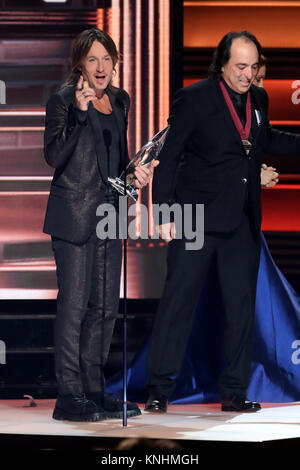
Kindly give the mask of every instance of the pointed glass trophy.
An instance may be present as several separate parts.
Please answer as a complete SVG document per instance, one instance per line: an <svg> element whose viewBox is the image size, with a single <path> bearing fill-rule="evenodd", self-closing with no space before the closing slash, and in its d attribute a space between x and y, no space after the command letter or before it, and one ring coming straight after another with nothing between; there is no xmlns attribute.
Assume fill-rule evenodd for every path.
<svg viewBox="0 0 300 470"><path fill-rule="evenodd" d="M134 158L132 158L126 168L119 177L108 177L108 182L121 194L119 195L124 195L124 181L126 177L126 196L129 197L135 201L137 201L138 197L138 193L134 185L134 171L137 165L147 165L153 160L157 158L163 146L170 127L169 125L159 132L146 143L137 153Z"/></svg>

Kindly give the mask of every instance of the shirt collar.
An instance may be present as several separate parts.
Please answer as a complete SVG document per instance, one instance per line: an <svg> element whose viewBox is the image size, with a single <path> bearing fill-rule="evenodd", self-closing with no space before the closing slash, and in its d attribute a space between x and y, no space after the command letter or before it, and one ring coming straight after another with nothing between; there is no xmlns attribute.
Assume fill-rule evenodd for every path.
<svg viewBox="0 0 300 470"><path fill-rule="evenodd" d="M226 88L227 91L231 99L233 98L235 101L245 103L247 98L247 92L242 94L235 92L226 82L222 77L221 80Z"/></svg>

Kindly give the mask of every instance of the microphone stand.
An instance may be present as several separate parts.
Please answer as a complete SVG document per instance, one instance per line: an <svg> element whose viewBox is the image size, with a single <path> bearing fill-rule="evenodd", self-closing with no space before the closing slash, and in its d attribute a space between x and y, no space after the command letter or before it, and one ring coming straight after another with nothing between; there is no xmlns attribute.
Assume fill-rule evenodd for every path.
<svg viewBox="0 0 300 470"><path fill-rule="evenodd" d="M128 227L128 199L126 195L126 167L125 165L124 184L124 191L123 195L126 199L126 219L127 227L125 236L123 240L123 297L123 427L127 427L127 249Z"/></svg>
<svg viewBox="0 0 300 470"><path fill-rule="evenodd" d="M123 314L123 426L127 426L127 256L128 222L128 195L136 202L139 194L136 191L132 182L128 183L128 191L126 187L127 179L127 174L130 173L131 167L128 172L128 167L133 166L139 157L140 159L140 164L145 164L149 163L158 156L163 146L168 132L169 132L170 126L169 125L159 132L145 145L141 149L130 162L124 169L119 178L108 178L109 181L116 190L126 198L126 226L127 228L125 236L123 240L123 258L124 262L123 271L124 275L123 282L124 293ZM126 107L125 109L125 116L127 116Z"/></svg>

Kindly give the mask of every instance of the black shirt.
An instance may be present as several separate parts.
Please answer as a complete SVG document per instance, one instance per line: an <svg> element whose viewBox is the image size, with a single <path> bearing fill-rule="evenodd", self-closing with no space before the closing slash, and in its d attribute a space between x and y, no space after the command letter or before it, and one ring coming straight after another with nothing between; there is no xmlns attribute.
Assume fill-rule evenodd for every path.
<svg viewBox="0 0 300 470"><path fill-rule="evenodd" d="M109 114L104 114L97 110L97 114L100 121L103 132L103 137L105 145L107 152L107 160L108 176L113 177L119 176L120 170L120 137L114 111ZM118 202L118 194L116 190L108 183L106 187L106 191L104 199L105 203L110 203L116 206Z"/></svg>
<svg viewBox="0 0 300 470"><path fill-rule="evenodd" d="M113 111L109 114L105 114L98 111L97 112L98 117L101 123L101 126L103 130L103 137L105 145L107 151L108 165L108 176L113 177L119 176L120 160L120 138L115 116Z"/></svg>
<svg viewBox="0 0 300 470"><path fill-rule="evenodd" d="M103 138L107 153L107 160L108 176L113 177L119 176L120 170L120 156L121 152L120 147L120 137L114 111L109 114L105 114L97 110L97 114L103 133ZM116 190L108 183L106 186L106 192L104 198L104 202L112 204L116 206L117 205L119 196ZM84 122L87 118L87 111L83 111L77 108L76 111L77 118L80 122Z"/></svg>

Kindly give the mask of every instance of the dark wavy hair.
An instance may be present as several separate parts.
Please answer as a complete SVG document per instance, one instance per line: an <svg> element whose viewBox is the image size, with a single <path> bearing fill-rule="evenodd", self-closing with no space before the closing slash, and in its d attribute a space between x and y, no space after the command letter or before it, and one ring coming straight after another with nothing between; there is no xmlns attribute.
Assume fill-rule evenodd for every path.
<svg viewBox="0 0 300 470"><path fill-rule="evenodd" d="M226 34L221 40L217 48L214 53L213 60L208 70L208 76L213 79L219 79L222 74L222 67L229 61L232 42L235 39L242 38L249 42L253 42L257 48L259 57L261 57L262 53L262 49L260 44L256 37L251 33L245 30L246 31L237 32L233 31Z"/></svg>
<svg viewBox="0 0 300 470"><path fill-rule="evenodd" d="M92 28L82 31L75 39L72 47L71 60L71 69L62 87L70 85L71 86L76 86L80 76L81 72L79 68L83 60L88 53L95 40L101 43L107 51L110 56L111 56L114 69L119 59L119 55L115 44L111 37L104 31L100 30L96 28Z"/></svg>

